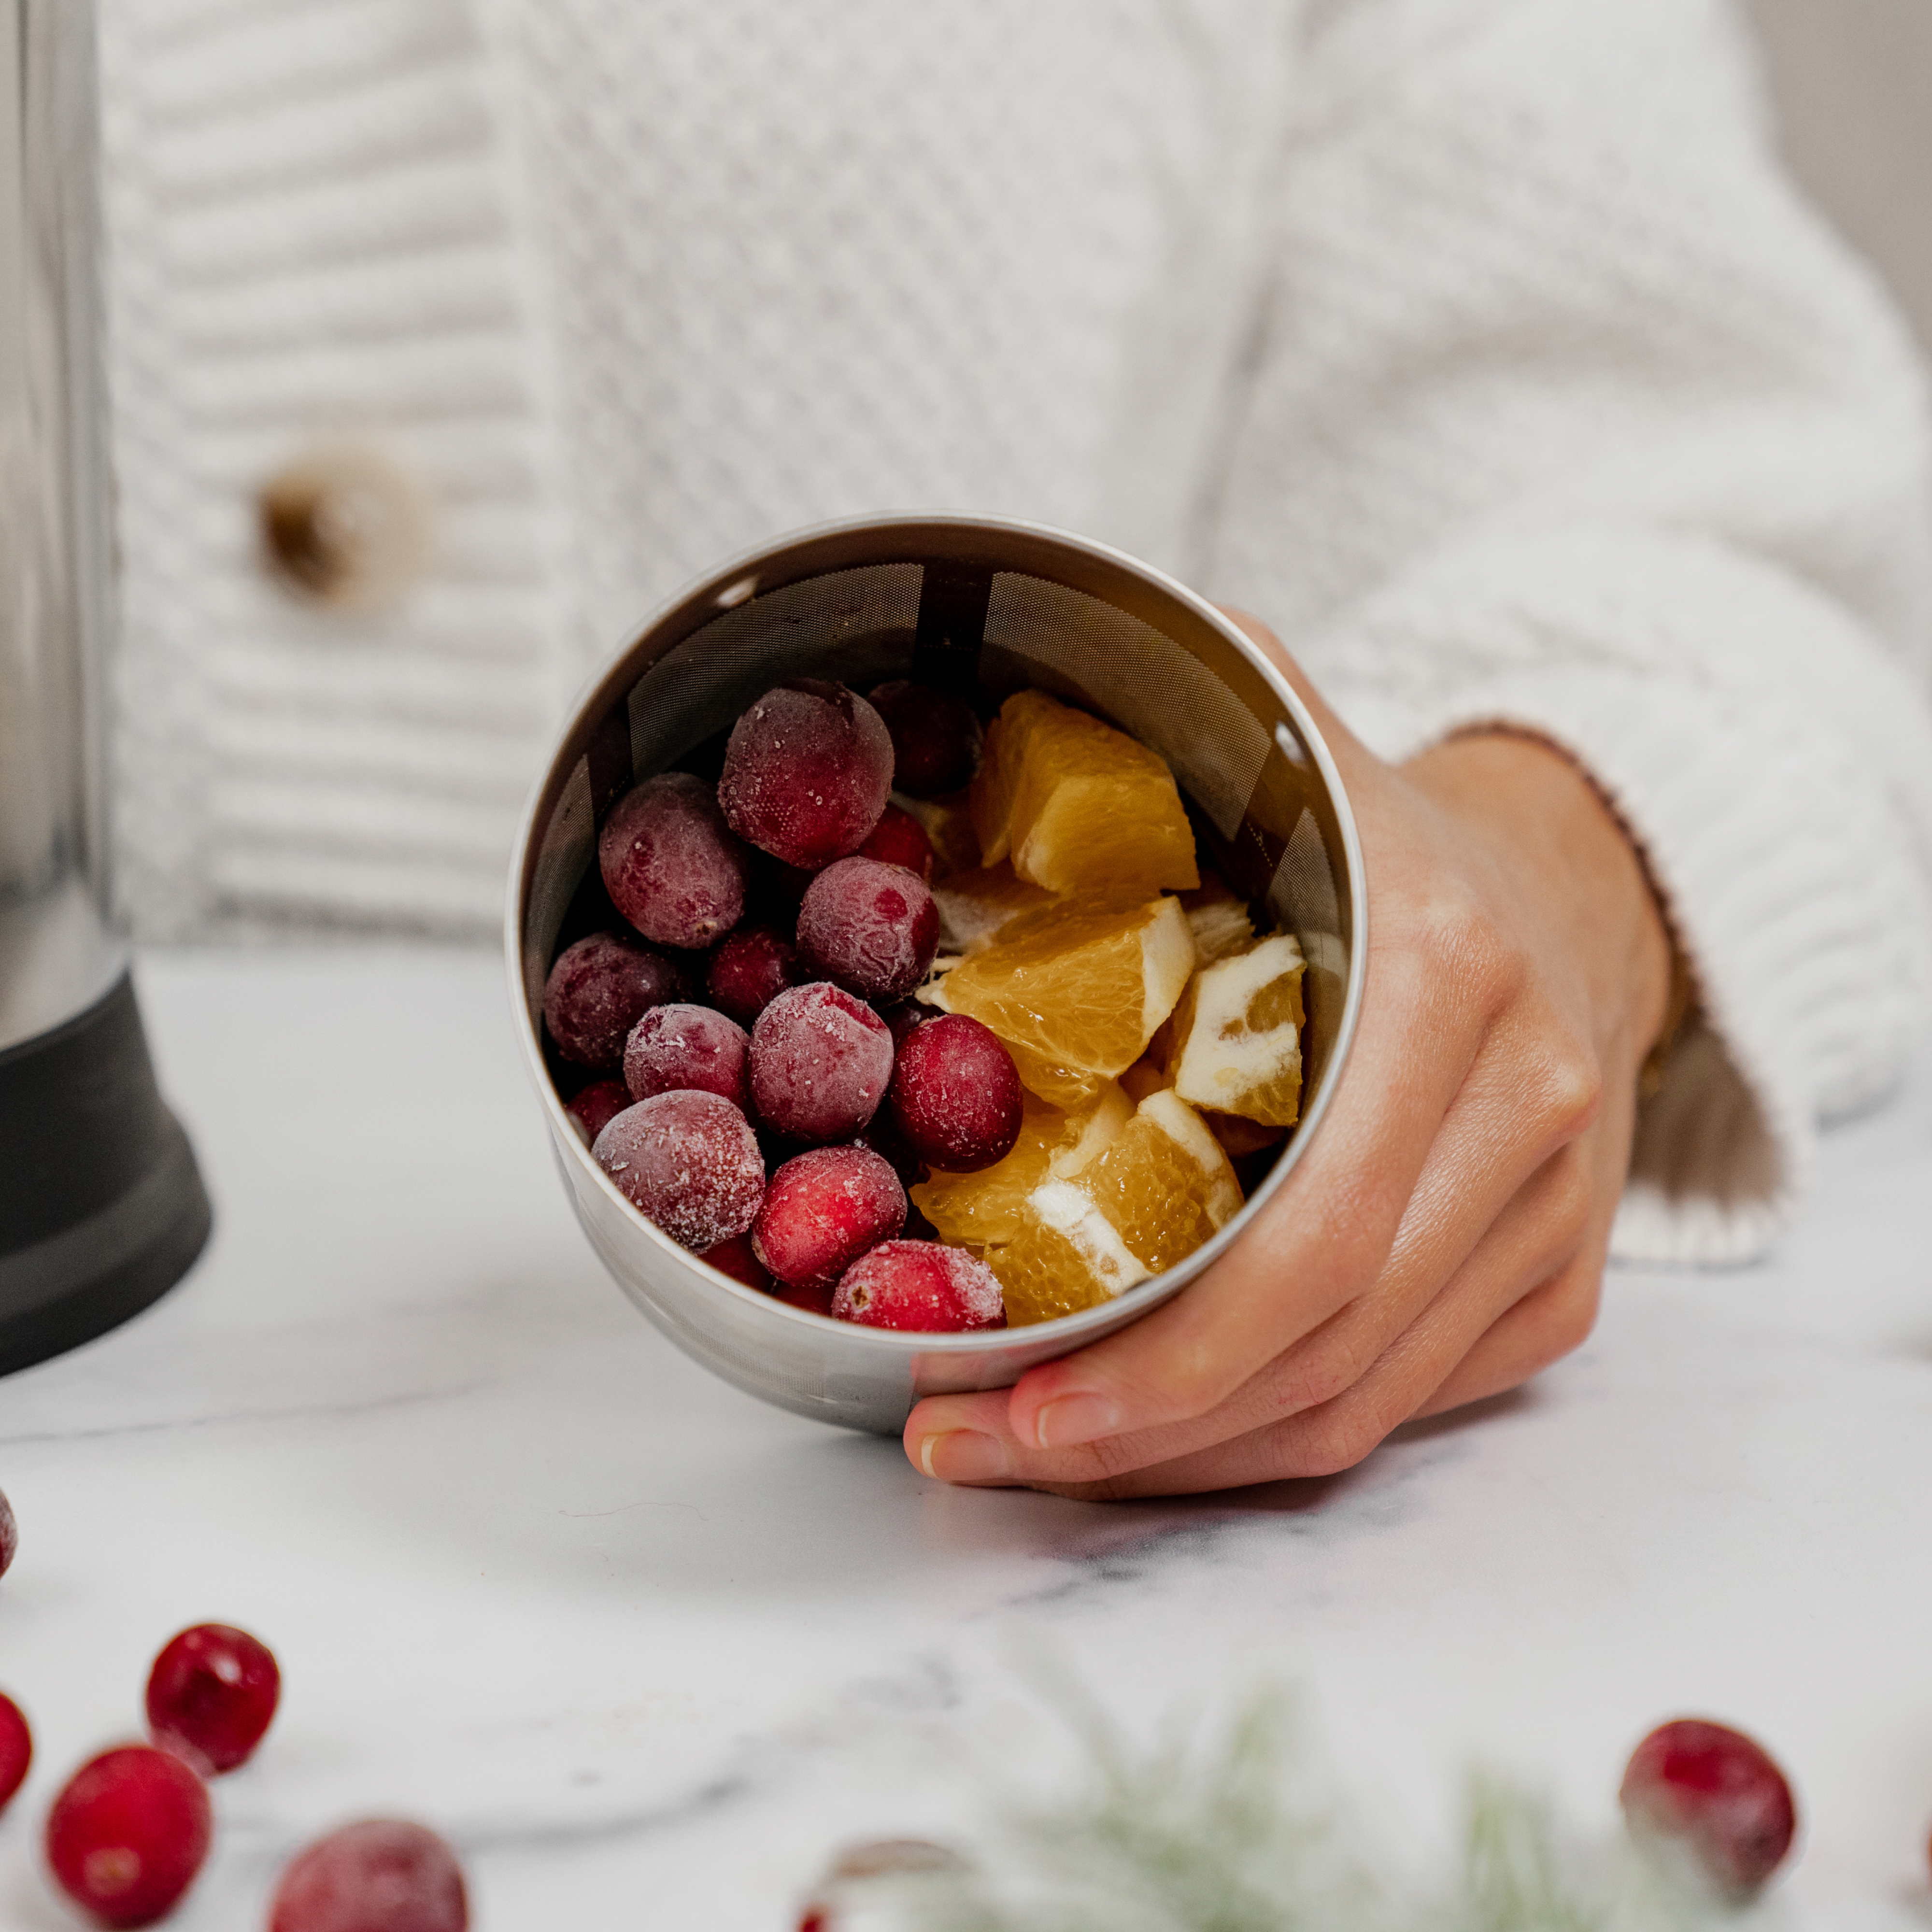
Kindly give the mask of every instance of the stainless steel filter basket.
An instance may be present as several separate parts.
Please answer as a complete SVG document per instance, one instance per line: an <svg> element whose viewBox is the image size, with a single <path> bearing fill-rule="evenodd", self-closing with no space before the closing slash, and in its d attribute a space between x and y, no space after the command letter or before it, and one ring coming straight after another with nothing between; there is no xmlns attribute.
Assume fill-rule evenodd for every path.
<svg viewBox="0 0 1932 1932"><path fill-rule="evenodd" d="M506 946L518 1026L568 1192L590 1240L619 1284L650 1318L698 1361L754 1395L824 1421L896 1434L921 1395L1009 1386L1026 1368L1100 1339L1171 1298L1214 1261L1286 1180L1320 1125L1346 1060L1365 980L1363 863L1354 823L1330 754L1294 692L1245 637L1206 603L1160 573L1106 548L1038 526L974 517L868 518L810 530L728 563L660 610L580 698L530 798L512 866ZM634 782L685 761L773 683L804 675L839 680L859 688L906 675L992 701L1034 686L1100 713L1163 755L1174 770L1223 875L1276 925L1298 934L1308 962L1303 1121L1235 1220L1186 1262L1101 1306L1036 1327L956 1336L902 1334L842 1324L790 1306L728 1278L670 1240L630 1205L590 1156L545 1069L542 1032L542 992L560 933L594 865L597 826L611 802Z"/></svg>

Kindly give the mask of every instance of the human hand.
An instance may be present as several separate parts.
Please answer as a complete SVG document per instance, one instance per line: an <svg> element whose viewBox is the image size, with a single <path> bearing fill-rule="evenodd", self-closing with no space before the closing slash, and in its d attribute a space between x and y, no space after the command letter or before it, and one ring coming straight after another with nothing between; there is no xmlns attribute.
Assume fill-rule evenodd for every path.
<svg viewBox="0 0 1932 1932"><path fill-rule="evenodd" d="M1594 1322L1612 1220L1628 1167L1640 1068L1663 1024L1670 988L1670 941L1642 868L1625 835L1591 785L1559 752L1536 739L1496 733L1458 737L1394 768L1359 745L1261 625L1236 616L1306 702L1334 757L1358 819L1370 886L1368 982L1352 1054L1318 1133L1294 1173L1222 1258L1172 1301L1114 1336L1027 1372L1012 1390L927 1398L912 1412L903 1439L914 1464L949 1482L1024 1485L1095 1498L1192 1492L1338 1471L1360 1461L1397 1424L1510 1388L1582 1342Z"/></svg>

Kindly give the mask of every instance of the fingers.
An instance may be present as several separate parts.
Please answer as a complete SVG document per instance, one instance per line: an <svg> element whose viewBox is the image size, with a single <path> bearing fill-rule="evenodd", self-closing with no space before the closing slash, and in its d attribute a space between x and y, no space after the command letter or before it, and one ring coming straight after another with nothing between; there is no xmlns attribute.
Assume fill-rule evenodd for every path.
<svg viewBox="0 0 1932 1932"><path fill-rule="evenodd" d="M1585 1155L1572 1148L1552 1158L1520 1192L1445 1288L1343 1392L1326 1402L1285 1414L1284 1393L1305 1388L1308 1370L1293 1349L1268 1366L1210 1416L1055 1450L1041 1450L1013 1433L996 1394L934 1398L916 1409L905 1435L908 1455L928 1474L955 1482L1028 1484L1071 1494L1119 1496L1172 1493L1316 1474L1351 1466L1432 1396L1500 1314L1540 1284L1561 1276L1592 1240ZM1552 1354L1573 1345L1553 1297L1546 1328ZM1319 1334L1300 1346L1319 1347Z"/></svg>

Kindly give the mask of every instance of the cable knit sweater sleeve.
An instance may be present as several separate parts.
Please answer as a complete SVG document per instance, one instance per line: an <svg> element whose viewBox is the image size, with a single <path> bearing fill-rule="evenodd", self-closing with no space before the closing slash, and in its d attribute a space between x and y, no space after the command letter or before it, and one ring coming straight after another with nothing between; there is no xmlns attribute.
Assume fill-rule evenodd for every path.
<svg viewBox="0 0 1932 1932"><path fill-rule="evenodd" d="M1352 0L1314 14L1303 106L1283 174L1279 273L1236 444L1216 587L1271 619L1368 742L1392 759L1486 722L1524 726L1556 741L1594 776L1644 850L1696 980L1701 1011L1643 1118L1616 1249L1624 1258L1728 1262L1761 1250L1802 1190L1817 1122L1883 1094L1926 1013L1932 929L1932 728L1924 697L1928 566L1924 401L1911 352L1871 285L1778 180L1743 40L1714 0Z"/></svg>

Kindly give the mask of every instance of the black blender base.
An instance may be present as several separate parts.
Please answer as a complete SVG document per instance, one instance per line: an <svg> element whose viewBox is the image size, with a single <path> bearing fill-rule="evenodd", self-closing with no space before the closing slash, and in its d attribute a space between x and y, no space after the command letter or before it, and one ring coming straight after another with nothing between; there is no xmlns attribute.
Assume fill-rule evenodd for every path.
<svg viewBox="0 0 1932 1932"><path fill-rule="evenodd" d="M54 1030L0 1053L0 1375L48 1358L101 1334L155 1301L187 1271L206 1242L212 1210L188 1140L159 1096L130 980L124 976L97 1004Z"/></svg>

